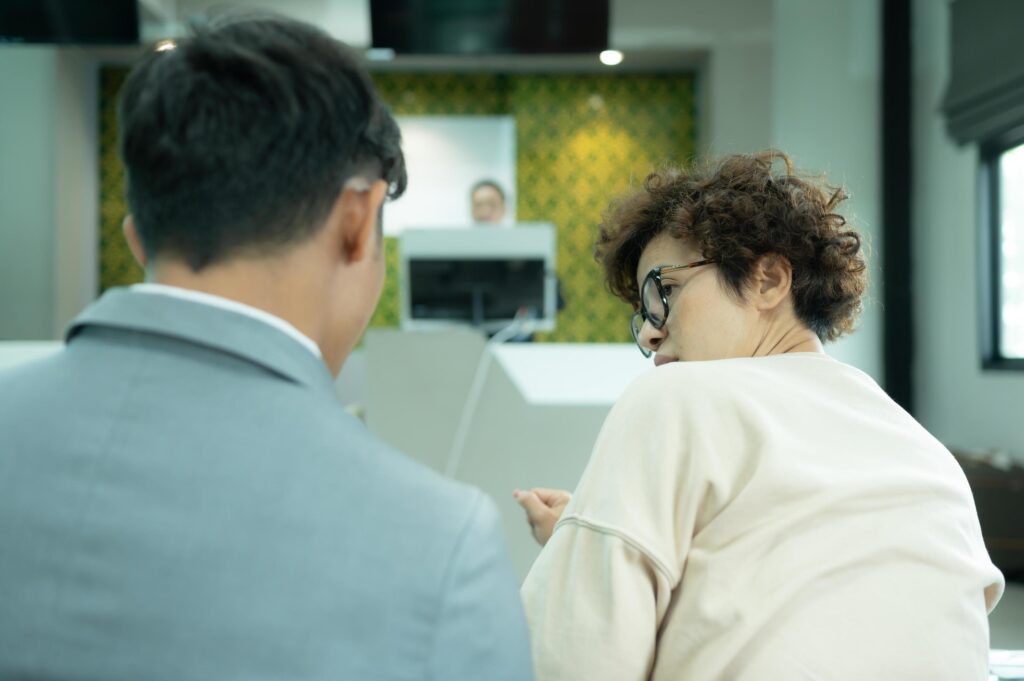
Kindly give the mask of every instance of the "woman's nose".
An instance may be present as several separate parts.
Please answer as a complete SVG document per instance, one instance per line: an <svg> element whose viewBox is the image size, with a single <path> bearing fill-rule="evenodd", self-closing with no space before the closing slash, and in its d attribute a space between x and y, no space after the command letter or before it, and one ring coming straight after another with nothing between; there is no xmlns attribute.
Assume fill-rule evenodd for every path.
<svg viewBox="0 0 1024 681"><path fill-rule="evenodd" d="M638 339L642 346L655 353L667 334L665 325L660 329L656 329L650 322L645 320L638 335Z"/></svg>

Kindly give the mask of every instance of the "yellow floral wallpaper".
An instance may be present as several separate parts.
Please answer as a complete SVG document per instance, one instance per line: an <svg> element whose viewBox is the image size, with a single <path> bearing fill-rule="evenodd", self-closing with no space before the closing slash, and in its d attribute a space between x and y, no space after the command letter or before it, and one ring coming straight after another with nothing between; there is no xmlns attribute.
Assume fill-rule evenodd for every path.
<svg viewBox="0 0 1024 681"><path fill-rule="evenodd" d="M99 251L100 293L112 287L128 285L141 281L143 274L131 255L122 235L121 226L127 211L124 171L117 149L117 95L127 75L126 68L101 68L100 77L100 103L99 180L100 192Z"/></svg>
<svg viewBox="0 0 1024 681"><path fill-rule="evenodd" d="M516 77L512 80L510 102L517 126L517 217L524 221L552 221L558 229L558 271L566 304L557 321L556 330L543 338L561 342L609 342L630 340L627 322L630 309L606 292L599 268L592 258L592 244L603 209L612 197L641 182L655 164L692 157L694 140L693 83L689 77L642 75L610 76L557 75Z"/></svg>
<svg viewBox="0 0 1024 681"><path fill-rule="evenodd" d="M517 162L516 213L521 221L551 221L558 229L558 272L566 304L555 331L537 339L564 342L628 342L628 309L605 291L599 270L592 257L592 243L602 210L613 196L640 183L653 166L666 162L688 160L694 153L695 126L694 81L691 75L550 75L386 74L374 74L378 89L397 115L515 115L517 134ZM127 72L122 68L108 68L101 72L101 118L100 173L101 195L100 273L101 289L136 282L142 277L121 238L120 224L125 212L124 179L116 148L116 94ZM385 240L388 279L372 326L396 326L398 322L398 263L397 240Z"/></svg>

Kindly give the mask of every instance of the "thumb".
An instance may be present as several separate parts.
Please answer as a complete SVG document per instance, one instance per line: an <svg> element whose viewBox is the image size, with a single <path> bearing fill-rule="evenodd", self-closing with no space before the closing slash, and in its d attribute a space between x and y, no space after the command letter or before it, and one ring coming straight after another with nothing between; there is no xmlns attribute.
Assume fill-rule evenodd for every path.
<svg viewBox="0 0 1024 681"><path fill-rule="evenodd" d="M528 517L532 522L541 519L546 513L550 513L550 509L533 491L525 490L523 491L516 491L515 496L516 500L519 504L526 512Z"/></svg>
<svg viewBox="0 0 1024 681"><path fill-rule="evenodd" d="M533 488L531 491L544 503L548 506L554 509L567 505L572 498L572 494L566 490L542 488Z"/></svg>

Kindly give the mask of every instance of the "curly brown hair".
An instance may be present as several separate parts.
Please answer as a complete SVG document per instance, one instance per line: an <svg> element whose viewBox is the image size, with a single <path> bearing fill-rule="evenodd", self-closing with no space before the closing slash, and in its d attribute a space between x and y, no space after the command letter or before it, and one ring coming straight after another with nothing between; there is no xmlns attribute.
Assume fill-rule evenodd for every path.
<svg viewBox="0 0 1024 681"><path fill-rule="evenodd" d="M742 299L754 265L759 257L771 254L786 257L793 268L792 292L796 315L824 341L836 339L854 329L867 285L867 270L860 236L835 209L848 195L840 188L830 187L795 171L790 158L780 151L770 150L748 155L733 155L685 169L670 168L649 174L642 188L613 201L605 213L595 248L595 259L604 267L606 283L611 292L637 308L639 301L636 272L642 251L654 237L664 232L693 243L706 259L716 262L721 279Z"/></svg>

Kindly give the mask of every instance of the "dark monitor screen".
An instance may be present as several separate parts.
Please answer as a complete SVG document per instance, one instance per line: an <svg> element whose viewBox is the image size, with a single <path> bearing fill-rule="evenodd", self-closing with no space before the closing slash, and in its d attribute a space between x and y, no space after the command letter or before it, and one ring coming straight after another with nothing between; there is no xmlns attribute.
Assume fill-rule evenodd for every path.
<svg viewBox="0 0 1024 681"><path fill-rule="evenodd" d="M550 54L599 52L608 48L609 0L444 0L370 0L372 40L374 48L391 48L400 54Z"/></svg>
<svg viewBox="0 0 1024 681"><path fill-rule="evenodd" d="M544 316L545 262L541 259L471 259L413 259L408 262L411 318L415 320L431 320L467 322L478 326L494 321L513 319L522 306L531 310L533 318Z"/></svg>
<svg viewBox="0 0 1024 681"><path fill-rule="evenodd" d="M139 40L139 18L137 0L0 0L0 42L110 45L119 44L137 44Z"/></svg>

